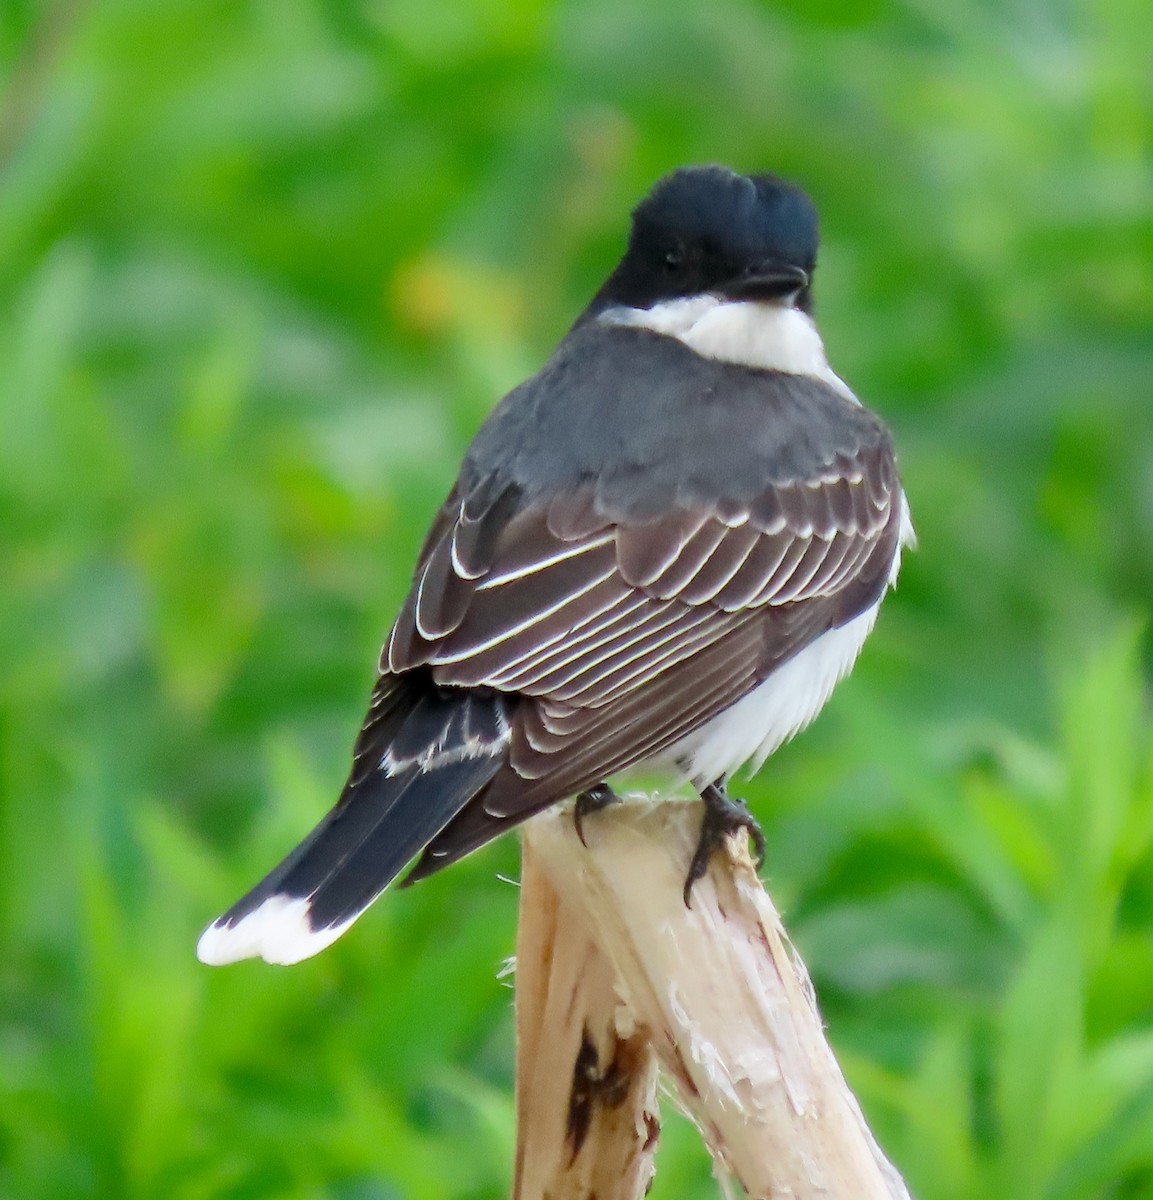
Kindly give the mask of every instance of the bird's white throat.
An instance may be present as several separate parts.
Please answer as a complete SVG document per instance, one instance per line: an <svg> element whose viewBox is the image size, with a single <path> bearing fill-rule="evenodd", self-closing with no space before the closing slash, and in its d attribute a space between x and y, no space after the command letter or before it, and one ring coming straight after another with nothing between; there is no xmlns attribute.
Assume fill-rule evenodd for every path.
<svg viewBox="0 0 1153 1200"><path fill-rule="evenodd" d="M676 338L702 356L746 366L816 377L855 401L850 389L830 368L819 332L812 319L798 308L774 303L747 301L729 301L707 294L661 302L647 309L619 307L606 311L600 319L605 322L646 328Z"/></svg>

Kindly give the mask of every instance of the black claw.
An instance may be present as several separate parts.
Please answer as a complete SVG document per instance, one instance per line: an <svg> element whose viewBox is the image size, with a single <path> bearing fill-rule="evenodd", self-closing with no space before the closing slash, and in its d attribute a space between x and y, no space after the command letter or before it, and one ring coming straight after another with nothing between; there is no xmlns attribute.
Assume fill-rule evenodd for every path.
<svg viewBox="0 0 1153 1200"><path fill-rule="evenodd" d="M620 797L604 782L579 794L576 798L573 815L575 829L582 843L587 847L587 843L583 831L583 821L586 816L600 811L620 801Z"/></svg>
<svg viewBox="0 0 1153 1200"><path fill-rule="evenodd" d="M758 870L763 863L765 855L765 839L762 831L743 801L729 798L721 785L713 784L702 790L701 795L705 810L698 843L689 867L684 886L683 895L685 906L691 909L691 894L693 886L706 872L712 855L722 847L726 837L740 829L746 830L753 844Z"/></svg>

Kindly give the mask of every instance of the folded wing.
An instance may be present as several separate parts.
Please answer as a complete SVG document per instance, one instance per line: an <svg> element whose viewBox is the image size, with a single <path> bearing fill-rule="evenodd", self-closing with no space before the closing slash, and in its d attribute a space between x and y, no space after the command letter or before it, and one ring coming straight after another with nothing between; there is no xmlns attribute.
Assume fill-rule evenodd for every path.
<svg viewBox="0 0 1153 1200"><path fill-rule="evenodd" d="M664 750L756 687L772 670L828 630L843 624L876 603L889 579L899 542L903 500L888 440L883 432L852 454L839 453L808 478L770 484L748 502L699 497L655 519L631 520L609 509L592 484L531 502L490 480L446 506L429 541L413 587L382 656L382 669L395 673L425 667L442 687L490 688L523 696L513 722L508 767L434 842L417 872L425 874L542 807Z"/></svg>

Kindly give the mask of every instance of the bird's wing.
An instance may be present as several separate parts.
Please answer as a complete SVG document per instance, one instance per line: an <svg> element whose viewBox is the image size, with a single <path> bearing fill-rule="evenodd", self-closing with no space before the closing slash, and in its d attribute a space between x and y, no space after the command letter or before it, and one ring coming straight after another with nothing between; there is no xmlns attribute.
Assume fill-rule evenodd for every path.
<svg viewBox="0 0 1153 1200"><path fill-rule="evenodd" d="M518 489L485 479L442 511L383 656L382 669L395 673L426 666L440 685L488 688L525 697L514 720L509 765L524 784L515 799L485 801L488 812L568 794L661 751L742 697L778 665L827 630L844 623L877 601L888 579L898 540L903 500L887 435L880 430L801 479L769 484L747 504L718 495L645 520L608 515L594 483L527 502Z"/></svg>

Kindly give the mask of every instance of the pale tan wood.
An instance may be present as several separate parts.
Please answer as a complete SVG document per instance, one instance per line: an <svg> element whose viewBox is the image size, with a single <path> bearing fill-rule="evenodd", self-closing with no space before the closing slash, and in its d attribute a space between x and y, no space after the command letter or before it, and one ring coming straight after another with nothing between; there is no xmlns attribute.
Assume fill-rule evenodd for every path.
<svg viewBox="0 0 1153 1200"><path fill-rule="evenodd" d="M517 1153L513 1197L524 1200L641 1200L653 1176L653 1160L660 1129L656 1100L657 1062L649 1031L633 1027L616 991L616 973L585 925L582 913L557 894L538 862L532 839L525 843L517 949Z"/></svg>
<svg viewBox="0 0 1153 1200"><path fill-rule="evenodd" d="M521 1013L518 1071L525 1082L519 1098L518 1200L565 1196L632 1197L640 1192L570 1188L559 1123L572 1077L578 1011L595 1016L599 1062L620 1031L648 1039L686 1109L697 1123L721 1172L730 1172L751 1197L835 1200L909 1200L903 1181L878 1148L827 1044L810 981L748 857L744 838L732 839L694 890L691 911L682 903L682 882L699 829L700 807L694 803L629 801L585 820L586 848L576 835L569 810L550 811L526 824L524 835L526 867L518 973ZM628 1160L623 1141L632 1136L634 1152L649 1140L643 1119L617 1126L603 1144L613 1161ZM543 1183L550 1157L555 1169L547 1191Z"/></svg>

